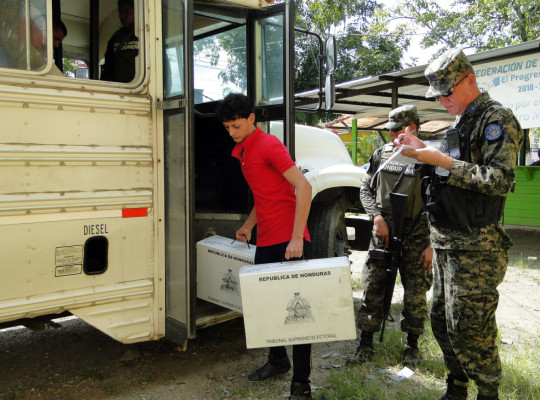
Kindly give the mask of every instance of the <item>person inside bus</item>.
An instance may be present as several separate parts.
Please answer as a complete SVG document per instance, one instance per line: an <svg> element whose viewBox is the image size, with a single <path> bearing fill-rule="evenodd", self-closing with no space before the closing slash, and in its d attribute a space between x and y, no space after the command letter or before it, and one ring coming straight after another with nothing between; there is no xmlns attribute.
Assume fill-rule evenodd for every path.
<svg viewBox="0 0 540 400"><path fill-rule="evenodd" d="M228 95L217 107L216 115L236 144L231 155L239 160L242 172L253 194L255 204L248 217L241 227L236 232L236 240L247 242L251 239L253 228L257 225L257 246L255 256L255 264L279 262L285 259L296 260L302 257L309 258L311 254L311 245L307 225L308 216L311 205L311 186L291 157L287 149L277 137L264 132L255 125L254 105L250 98L242 94L232 94ZM311 399L310 375L311 369L311 344L293 345L293 373L289 399ZM285 346L270 347L267 363L247 376L249 381L261 381L289 371L291 366Z"/></svg>
<svg viewBox="0 0 540 400"><path fill-rule="evenodd" d="M108 43L105 55L105 64L102 66L100 80L119 82L129 82L133 80L135 76L135 59L138 55L139 51L139 42L134 30L134 0L118 0L118 12L120 21L122 25L112 36Z"/></svg>
<svg viewBox="0 0 540 400"><path fill-rule="evenodd" d="M67 36L67 29L64 23L59 19L54 19L53 22L53 47L56 49L60 48L61 44L66 36Z"/></svg>

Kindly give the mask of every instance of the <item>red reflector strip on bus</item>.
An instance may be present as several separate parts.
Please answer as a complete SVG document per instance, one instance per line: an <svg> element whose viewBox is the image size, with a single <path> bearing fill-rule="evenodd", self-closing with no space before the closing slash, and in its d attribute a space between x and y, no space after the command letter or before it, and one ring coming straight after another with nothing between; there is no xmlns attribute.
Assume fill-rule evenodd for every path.
<svg viewBox="0 0 540 400"><path fill-rule="evenodd" d="M133 209L122 209L122 218L143 217L147 216L148 212L148 208L135 208Z"/></svg>

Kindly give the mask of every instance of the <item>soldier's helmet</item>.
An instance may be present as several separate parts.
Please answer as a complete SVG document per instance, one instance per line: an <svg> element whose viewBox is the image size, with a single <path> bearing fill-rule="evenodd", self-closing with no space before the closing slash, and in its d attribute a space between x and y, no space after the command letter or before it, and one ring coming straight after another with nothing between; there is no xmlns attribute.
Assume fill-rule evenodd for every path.
<svg viewBox="0 0 540 400"><path fill-rule="evenodd" d="M402 127L407 126L413 121L419 127L419 118L416 106L412 105L406 105L393 109L389 114L389 120L385 127L387 129L394 131L398 131L402 129Z"/></svg>
<svg viewBox="0 0 540 400"><path fill-rule="evenodd" d="M425 75L428 80L430 86L426 94L426 98L434 98L451 94L450 90L458 77L464 72L468 70L473 71L472 66L463 52L460 48L456 48L447 51L432 62L431 62L425 70Z"/></svg>

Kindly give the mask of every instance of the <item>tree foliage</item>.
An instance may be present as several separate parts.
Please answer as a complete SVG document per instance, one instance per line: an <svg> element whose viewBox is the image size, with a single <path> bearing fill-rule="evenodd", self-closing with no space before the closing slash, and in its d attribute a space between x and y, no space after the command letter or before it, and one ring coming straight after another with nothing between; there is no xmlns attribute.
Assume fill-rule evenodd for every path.
<svg viewBox="0 0 540 400"><path fill-rule="evenodd" d="M229 93L225 92L231 87L238 87L240 91L245 91L247 87L247 76L246 31L246 26L241 26L224 33L208 37L195 41L193 50L194 56L200 65L207 66L220 70L218 75L222 82L223 97Z"/></svg>
<svg viewBox="0 0 540 400"><path fill-rule="evenodd" d="M296 2L296 25L324 36L328 36L331 33L336 35L338 52L337 68L335 72L336 81L341 82L360 78L365 76L388 72L399 68L401 55L407 44L406 40L370 35L370 28L372 24L376 23L383 6L374 0L311 0ZM300 85L304 82L303 75L309 75L312 61L302 57L302 53L297 52L300 58L299 63L301 69L297 71L297 79Z"/></svg>
<svg viewBox="0 0 540 400"><path fill-rule="evenodd" d="M69 58L64 58L63 61L63 74L64 76L73 77L75 76L75 71L79 66L79 65L75 63L73 59Z"/></svg>
<svg viewBox="0 0 540 400"><path fill-rule="evenodd" d="M535 39L540 36L540 3L536 0L450 0L450 4L439 0L399 0L393 8L389 8L388 3L381 0L296 0L296 26L316 33L326 39L330 34L337 36L337 67L334 73L336 83L344 82L397 70L412 65L401 65L403 56L410 46L411 36L425 32L420 44L424 48L436 47L431 57L436 57L446 49L457 46L481 51ZM243 89L247 86L245 70L246 61L244 32L238 30L222 37L210 38L195 44L195 53L204 50L209 64L214 67L219 63L223 65L223 71L219 75L224 83L231 83ZM295 46L295 93L319 88L320 63L318 41L312 36L306 36L297 32ZM315 124L321 120L328 121L336 117L325 113L311 114L297 113L297 122ZM282 60L278 56L271 56L267 61L268 71L279 70ZM223 51L228 52L228 60L221 60ZM283 82L274 81L274 86L279 86Z"/></svg>
<svg viewBox="0 0 540 400"><path fill-rule="evenodd" d="M416 0L399 5L393 12L393 18L401 18L406 21L405 25L413 27L421 27L427 32L421 42L422 47L440 46L439 50L433 55L435 57L447 49L454 47L460 47L483 51L537 39L540 35L540 2L533 0L456 0L441 7L442 2L433 0Z"/></svg>
<svg viewBox="0 0 540 400"><path fill-rule="evenodd" d="M378 24L385 14L383 6L375 0L305 0L296 2L296 25L304 29L315 32L324 37L334 34L337 39L337 67L334 73L336 82L345 82L371 75L375 75L399 69L402 53L408 45L408 39L394 36L371 35L371 27ZM317 88L318 66L320 61L313 55L317 54L314 43L310 44L301 38L296 40L296 92ZM315 124L319 119L328 120L334 119L335 115L320 113L316 115L298 115L297 122ZM384 27L380 26L379 32L384 32Z"/></svg>

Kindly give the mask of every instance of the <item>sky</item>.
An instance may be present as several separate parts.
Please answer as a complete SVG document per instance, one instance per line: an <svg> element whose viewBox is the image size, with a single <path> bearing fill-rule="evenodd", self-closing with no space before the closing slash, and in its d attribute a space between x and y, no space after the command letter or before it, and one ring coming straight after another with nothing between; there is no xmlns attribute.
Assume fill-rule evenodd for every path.
<svg viewBox="0 0 540 400"><path fill-rule="evenodd" d="M417 59L416 66L427 64L432 56L437 51L436 47L426 49L420 48L420 43L426 30L418 28L415 32L411 32L411 42L409 52L405 53L401 60L403 66L410 64L413 56ZM385 0L381 2L388 8L394 8L399 4L403 4L407 0ZM448 4L450 1L436 0L439 5ZM399 20L394 22L397 24L404 22Z"/></svg>
<svg viewBox="0 0 540 400"><path fill-rule="evenodd" d="M412 63L412 57L416 58L415 66L423 65L427 64L430 60L432 56L436 51L435 47L424 49L420 46L420 44L422 37L421 35L415 35L411 37L411 42L410 46L409 51L404 54L401 60L403 66L405 66Z"/></svg>

